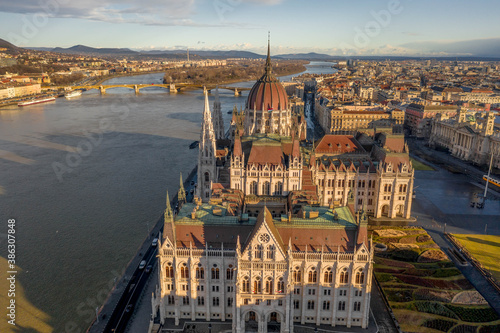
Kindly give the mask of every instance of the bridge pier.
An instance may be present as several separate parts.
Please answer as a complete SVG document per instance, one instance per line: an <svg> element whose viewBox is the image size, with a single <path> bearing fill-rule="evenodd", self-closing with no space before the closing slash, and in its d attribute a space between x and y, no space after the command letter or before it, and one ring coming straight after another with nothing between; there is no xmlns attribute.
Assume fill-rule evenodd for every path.
<svg viewBox="0 0 500 333"><path fill-rule="evenodd" d="M175 84L170 84L170 92L173 93L177 93L177 88L176 90Z"/></svg>
<svg viewBox="0 0 500 333"><path fill-rule="evenodd" d="M136 85L134 85L134 90L136 94L139 94L139 87Z"/></svg>
<svg viewBox="0 0 500 333"><path fill-rule="evenodd" d="M99 90L101 94L105 94L106 93L106 89L101 85L99 88Z"/></svg>

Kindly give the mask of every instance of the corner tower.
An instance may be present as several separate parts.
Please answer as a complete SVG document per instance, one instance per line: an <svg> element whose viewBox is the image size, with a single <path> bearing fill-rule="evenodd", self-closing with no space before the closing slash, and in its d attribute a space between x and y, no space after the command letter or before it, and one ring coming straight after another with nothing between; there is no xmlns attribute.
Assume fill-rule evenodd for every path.
<svg viewBox="0 0 500 333"><path fill-rule="evenodd" d="M214 131L211 112L209 106L208 93L206 89L204 89L205 103L203 114L202 129L200 134L198 164L198 171L197 175L198 179L197 196L201 198L205 202L209 201L211 193L211 183L217 181L216 154L216 139Z"/></svg>

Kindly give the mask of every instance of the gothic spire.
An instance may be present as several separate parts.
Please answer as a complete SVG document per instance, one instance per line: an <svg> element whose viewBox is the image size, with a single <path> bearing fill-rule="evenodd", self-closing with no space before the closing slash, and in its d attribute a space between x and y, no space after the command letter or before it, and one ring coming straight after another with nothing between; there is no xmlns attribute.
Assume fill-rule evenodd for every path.
<svg viewBox="0 0 500 333"><path fill-rule="evenodd" d="M167 190L166 203L166 209L164 215L165 222L168 222L172 220L173 218L173 214L170 202L169 195L168 191Z"/></svg>
<svg viewBox="0 0 500 333"><path fill-rule="evenodd" d="M210 109L207 89L204 86L204 92L205 102L203 114L202 129L200 135L200 140L199 147L201 151L206 144L211 145L213 144L213 149L214 147L213 153L215 153L215 135L213 126L212 115Z"/></svg>
<svg viewBox="0 0 500 333"><path fill-rule="evenodd" d="M180 186L178 192L178 201L181 205L186 202L186 193L183 184L182 173L180 173Z"/></svg>
<svg viewBox="0 0 500 333"><path fill-rule="evenodd" d="M268 32L268 44L267 57L265 66L265 70L267 75L271 75L272 67L271 63L270 50L270 32Z"/></svg>
<svg viewBox="0 0 500 333"><path fill-rule="evenodd" d="M225 135L224 130L224 124L222 115L220 99L219 100L219 95L218 86L216 86L215 95L215 100L213 104L213 123L215 134L216 139L224 139Z"/></svg>

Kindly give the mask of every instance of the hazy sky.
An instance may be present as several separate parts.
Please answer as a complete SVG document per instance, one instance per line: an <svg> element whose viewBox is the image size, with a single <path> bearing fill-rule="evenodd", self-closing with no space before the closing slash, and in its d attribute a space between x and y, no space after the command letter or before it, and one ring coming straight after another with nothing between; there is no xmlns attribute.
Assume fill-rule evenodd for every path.
<svg viewBox="0 0 500 333"><path fill-rule="evenodd" d="M264 54L267 40L267 30L271 31L272 53L318 52L332 54L450 54L475 54L494 53L500 50L500 0L442 0L438 1L422 0L311 0L141 0L1 0L0 5L0 37L20 46L68 47L79 44L95 47L126 47L136 49L186 49L227 49L248 50Z"/></svg>

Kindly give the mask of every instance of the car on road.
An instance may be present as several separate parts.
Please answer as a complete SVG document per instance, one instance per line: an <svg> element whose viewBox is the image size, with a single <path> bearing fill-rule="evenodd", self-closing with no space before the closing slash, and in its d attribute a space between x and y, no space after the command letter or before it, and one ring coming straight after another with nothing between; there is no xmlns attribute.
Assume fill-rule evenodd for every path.
<svg viewBox="0 0 500 333"><path fill-rule="evenodd" d="M155 247L158 245L158 238L154 238L152 242L152 246Z"/></svg>
<svg viewBox="0 0 500 333"><path fill-rule="evenodd" d="M144 267L146 266L146 260L142 260L139 265L139 269L141 270L145 268Z"/></svg>
<svg viewBox="0 0 500 333"><path fill-rule="evenodd" d="M152 265L148 265L145 270L146 273L150 273L152 269Z"/></svg>
<svg viewBox="0 0 500 333"><path fill-rule="evenodd" d="M128 304L126 308L125 307L125 312L132 312L133 308L133 304Z"/></svg>

